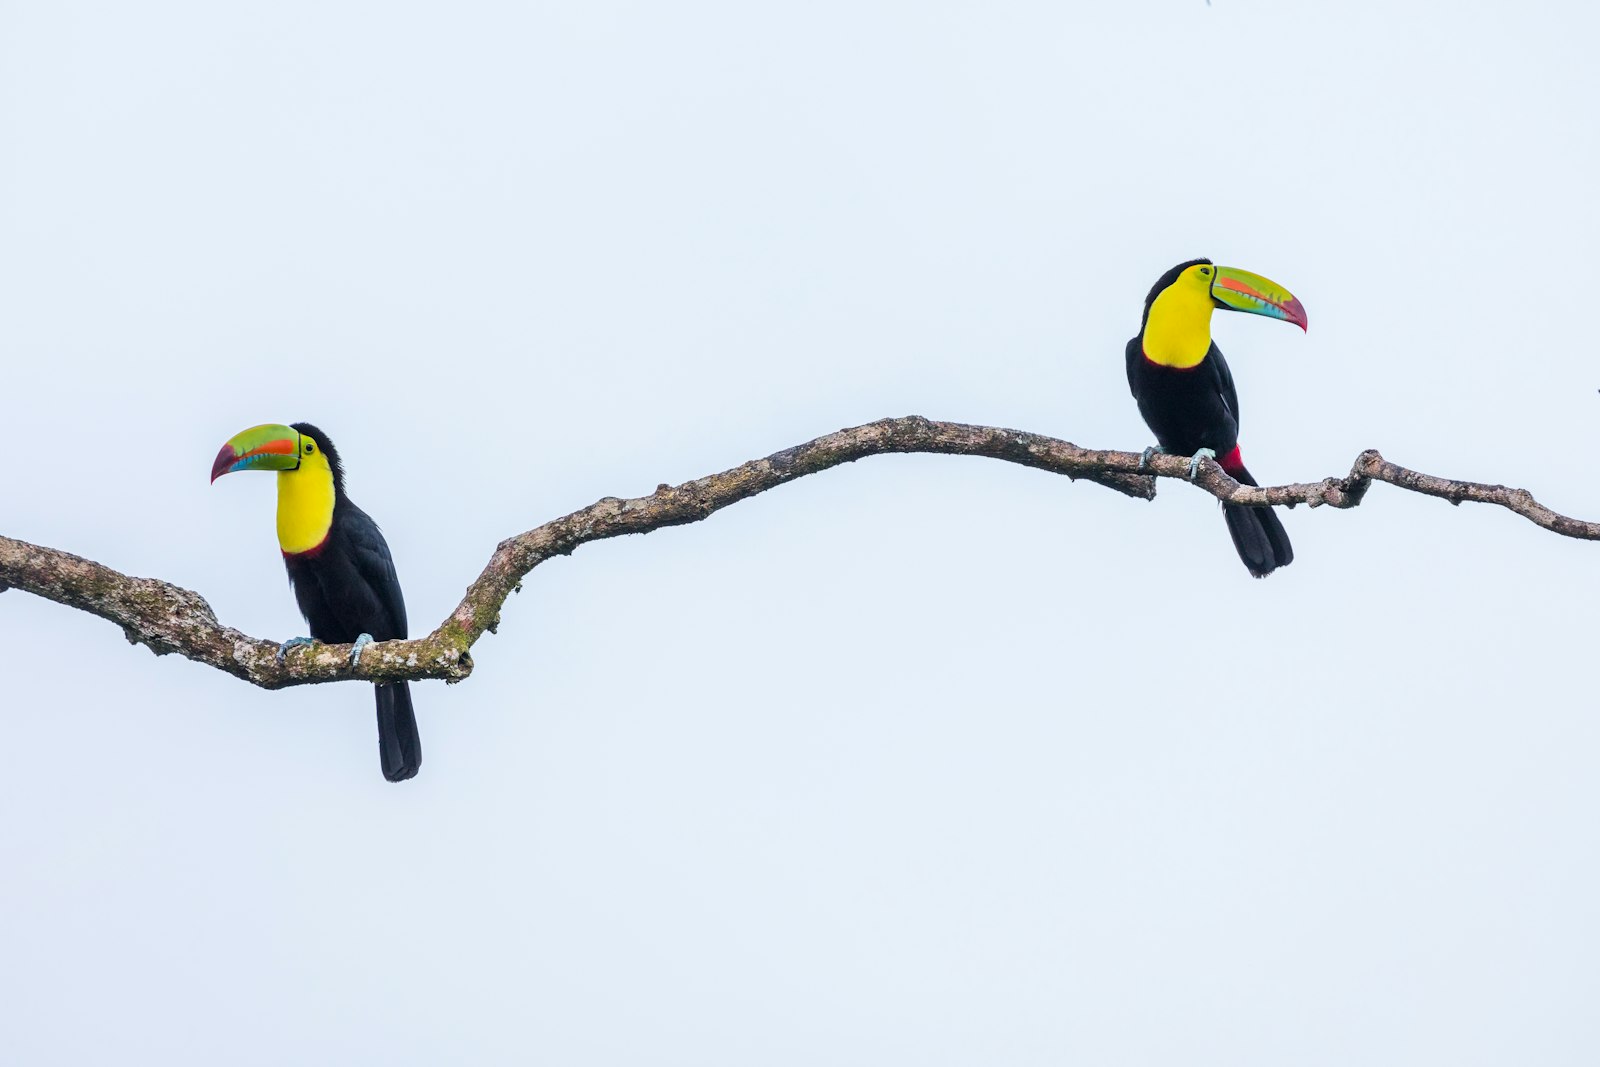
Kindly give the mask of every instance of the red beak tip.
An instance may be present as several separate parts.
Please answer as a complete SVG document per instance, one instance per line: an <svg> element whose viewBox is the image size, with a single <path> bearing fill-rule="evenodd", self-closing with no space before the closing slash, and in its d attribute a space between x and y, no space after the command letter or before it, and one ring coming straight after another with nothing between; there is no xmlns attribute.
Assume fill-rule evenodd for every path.
<svg viewBox="0 0 1600 1067"><path fill-rule="evenodd" d="M238 454L231 445L224 445L213 462L210 479L213 484L219 477L228 472L228 469L237 458Z"/></svg>

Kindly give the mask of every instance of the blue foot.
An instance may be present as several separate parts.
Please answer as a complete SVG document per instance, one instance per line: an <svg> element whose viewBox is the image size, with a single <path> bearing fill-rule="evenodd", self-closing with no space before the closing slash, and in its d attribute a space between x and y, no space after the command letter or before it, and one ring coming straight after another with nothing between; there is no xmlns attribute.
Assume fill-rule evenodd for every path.
<svg viewBox="0 0 1600 1067"><path fill-rule="evenodd" d="M1216 453L1210 448L1201 448L1195 452L1189 463L1188 478L1192 481L1197 477L1200 466L1204 459L1216 460Z"/></svg>
<svg viewBox="0 0 1600 1067"><path fill-rule="evenodd" d="M354 642L350 656L350 662L352 666L358 665L361 653L366 646L374 642L374 638L369 633L361 633Z"/></svg>
<svg viewBox="0 0 1600 1067"><path fill-rule="evenodd" d="M277 653L276 659L279 664L283 663L289 650L294 647L315 644L314 639L307 637L294 637L283 642L280 646Z"/></svg>
<svg viewBox="0 0 1600 1067"><path fill-rule="evenodd" d="M1139 472L1143 473L1148 469L1148 465L1153 455L1158 454L1166 454L1165 449L1159 446L1150 446L1143 450L1138 468Z"/></svg>

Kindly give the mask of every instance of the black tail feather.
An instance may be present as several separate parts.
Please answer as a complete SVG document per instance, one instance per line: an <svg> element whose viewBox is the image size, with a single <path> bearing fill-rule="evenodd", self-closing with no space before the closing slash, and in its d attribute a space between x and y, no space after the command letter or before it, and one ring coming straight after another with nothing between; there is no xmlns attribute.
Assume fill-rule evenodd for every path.
<svg viewBox="0 0 1600 1067"><path fill-rule="evenodd" d="M1254 577L1262 578L1293 561L1293 549L1283 526L1273 508L1224 504L1223 508L1230 534L1241 559ZM1240 483L1253 486L1258 484L1246 469L1240 467L1228 472Z"/></svg>
<svg viewBox="0 0 1600 1067"><path fill-rule="evenodd" d="M421 758L420 738L407 682L392 684L379 684L375 686L381 764L384 777L391 782L399 782L415 776L420 768Z"/></svg>

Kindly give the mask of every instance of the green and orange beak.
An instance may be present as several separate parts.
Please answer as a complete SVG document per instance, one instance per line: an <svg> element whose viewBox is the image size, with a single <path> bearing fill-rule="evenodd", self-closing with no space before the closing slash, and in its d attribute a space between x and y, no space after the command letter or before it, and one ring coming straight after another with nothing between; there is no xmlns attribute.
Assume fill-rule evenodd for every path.
<svg viewBox="0 0 1600 1067"><path fill-rule="evenodd" d="M1307 330L1307 319L1304 307L1287 289L1260 275L1236 268L1216 266L1210 292L1218 307L1270 317L1289 322Z"/></svg>
<svg viewBox="0 0 1600 1067"><path fill-rule="evenodd" d="M213 463L211 478L212 482L223 475L243 470L289 470L299 467L301 445L299 432L289 426L278 424L265 424L242 431L222 446Z"/></svg>

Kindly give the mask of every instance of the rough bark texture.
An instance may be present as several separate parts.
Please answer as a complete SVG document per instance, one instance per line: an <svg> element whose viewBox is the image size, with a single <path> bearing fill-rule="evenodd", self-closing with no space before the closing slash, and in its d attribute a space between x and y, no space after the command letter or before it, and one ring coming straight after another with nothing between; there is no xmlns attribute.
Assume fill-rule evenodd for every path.
<svg viewBox="0 0 1600 1067"><path fill-rule="evenodd" d="M472 672L470 649L484 632L496 629L504 602L538 564L593 541L696 522L729 505L793 480L868 456L897 452L983 456L1095 482L1135 498L1154 499L1156 477L1187 479L1188 458L1155 454L1143 469L1140 453L1085 449L1062 440L1014 430L933 421L916 416L886 419L834 433L714 475L674 486L662 485L650 496L630 499L611 497L502 542L454 611L428 637L371 644L355 667L348 662L349 647L317 644L292 650L280 664L276 642L251 637L219 623L207 602L197 593L154 579L131 577L76 555L0 536L0 592L11 586L106 619L122 627L130 642L145 644L159 655L175 652L268 689L347 679L386 681L433 678L459 682ZM1193 484L1225 502L1248 505L1357 507L1374 480L1457 503L1468 501L1500 505L1562 536L1600 541L1600 524L1563 516L1538 503L1526 490L1443 478L1404 469L1371 450L1359 454L1348 476L1258 489L1238 484L1215 461L1204 461Z"/></svg>

